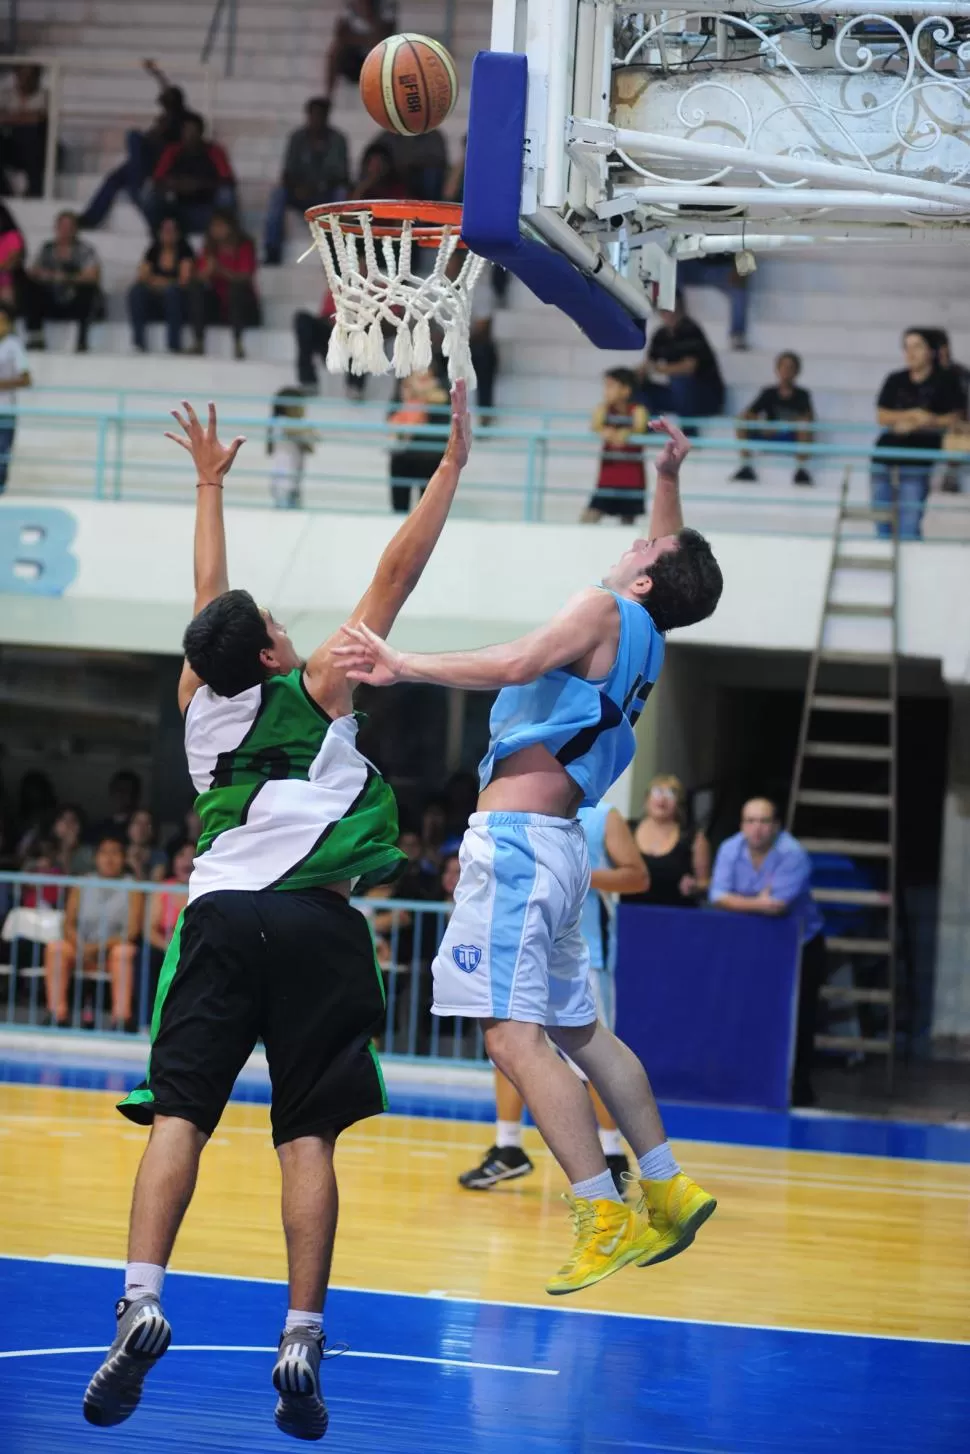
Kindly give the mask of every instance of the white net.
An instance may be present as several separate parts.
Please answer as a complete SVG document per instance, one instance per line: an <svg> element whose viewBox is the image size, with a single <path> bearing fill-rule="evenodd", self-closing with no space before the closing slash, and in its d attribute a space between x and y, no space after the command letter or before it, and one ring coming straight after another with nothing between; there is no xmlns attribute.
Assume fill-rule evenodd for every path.
<svg viewBox="0 0 970 1454"><path fill-rule="evenodd" d="M486 260L460 248L460 209L452 221L431 225L416 218L403 218L392 226L366 209L327 210L308 219L313 241L321 257L335 307L334 326L328 348L327 367L333 373L384 374L393 371L399 379L431 367L433 352L432 325L441 330L441 346L452 382L462 379L474 387L475 377L469 343L473 291ZM418 251L430 252L437 246L431 271L423 275L417 268ZM394 343L389 355L386 343L391 337Z"/></svg>

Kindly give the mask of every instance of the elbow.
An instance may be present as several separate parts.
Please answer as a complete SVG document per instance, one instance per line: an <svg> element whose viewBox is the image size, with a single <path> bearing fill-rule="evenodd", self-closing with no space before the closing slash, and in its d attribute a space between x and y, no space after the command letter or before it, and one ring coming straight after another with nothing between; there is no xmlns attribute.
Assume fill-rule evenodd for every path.
<svg viewBox="0 0 970 1454"><path fill-rule="evenodd" d="M649 873L645 865L639 871L631 866L630 875L630 883L622 892L640 894L649 892L651 882Z"/></svg>

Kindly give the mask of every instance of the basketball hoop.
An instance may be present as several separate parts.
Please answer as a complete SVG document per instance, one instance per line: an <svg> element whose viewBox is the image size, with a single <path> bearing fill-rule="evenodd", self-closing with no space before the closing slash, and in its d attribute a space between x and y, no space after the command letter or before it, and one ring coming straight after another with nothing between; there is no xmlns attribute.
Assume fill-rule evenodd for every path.
<svg viewBox="0 0 970 1454"><path fill-rule="evenodd" d="M469 252L460 238L462 207L456 202L365 201L332 203L313 207L304 214L321 257L335 307L335 322L328 349L327 368L333 373L384 374L393 371L399 379L430 368L432 363L431 322L440 326L450 381L465 380L473 387L475 380L469 345L472 292L486 260ZM421 277L414 268L414 248L435 249L436 255L430 274ZM390 361L385 348L385 328L396 334ZM461 252L467 253L454 277L452 261Z"/></svg>

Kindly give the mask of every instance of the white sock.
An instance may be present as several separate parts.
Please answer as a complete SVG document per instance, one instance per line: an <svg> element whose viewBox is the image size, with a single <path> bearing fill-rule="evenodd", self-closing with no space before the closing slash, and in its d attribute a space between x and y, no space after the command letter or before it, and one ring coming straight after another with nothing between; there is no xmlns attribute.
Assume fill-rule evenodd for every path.
<svg viewBox="0 0 970 1454"><path fill-rule="evenodd" d="M599 1127L599 1137L604 1156L615 1156L623 1154L622 1138L618 1128L607 1129Z"/></svg>
<svg viewBox="0 0 970 1454"><path fill-rule="evenodd" d="M674 1157L668 1142L664 1142L638 1158L638 1162L641 1178L645 1180L667 1180L680 1173L680 1168Z"/></svg>
<svg viewBox="0 0 970 1454"><path fill-rule="evenodd" d="M495 1143L498 1148L522 1148L522 1128L521 1121L508 1121L498 1120L496 1124Z"/></svg>
<svg viewBox="0 0 970 1454"><path fill-rule="evenodd" d="M571 1185L574 1197L590 1200L610 1200L622 1204L622 1199L618 1193L611 1173L607 1170L599 1175Z"/></svg>
<svg viewBox="0 0 970 1454"><path fill-rule="evenodd" d="M296 1327L303 1327L310 1328L318 1332L322 1330L322 1312L314 1312L302 1310L288 1309L284 1327L284 1333L288 1333Z"/></svg>
<svg viewBox="0 0 970 1454"><path fill-rule="evenodd" d="M150 1292L160 1299L166 1270L163 1266L138 1262L129 1262L126 1267L125 1284L125 1294L127 1298L142 1296Z"/></svg>

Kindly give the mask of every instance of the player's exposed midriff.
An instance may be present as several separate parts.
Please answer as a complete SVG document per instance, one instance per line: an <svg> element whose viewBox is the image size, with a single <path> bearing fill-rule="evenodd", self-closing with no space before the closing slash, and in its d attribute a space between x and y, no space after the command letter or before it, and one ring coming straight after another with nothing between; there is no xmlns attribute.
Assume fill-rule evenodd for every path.
<svg viewBox="0 0 970 1454"><path fill-rule="evenodd" d="M478 806L480 811L536 813L554 817L573 818L581 803L582 794L571 777L546 747L537 744L526 747L496 762L491 781L479 797Z"/></svg>

